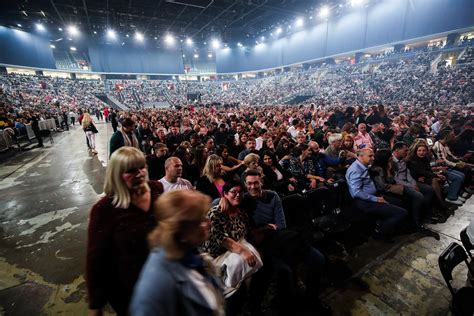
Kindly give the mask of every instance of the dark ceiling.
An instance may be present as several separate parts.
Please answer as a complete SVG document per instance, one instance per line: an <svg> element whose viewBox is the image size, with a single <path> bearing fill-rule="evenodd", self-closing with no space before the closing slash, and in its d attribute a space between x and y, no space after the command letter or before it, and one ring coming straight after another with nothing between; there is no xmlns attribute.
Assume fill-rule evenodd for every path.
<svg viewBox="0 0 474 316"><path fill-rule="evenodd" d="M3 1L0 5L0 20L3 25L15 26L20 23L22 29L33 30L35 23L43 23L52 36L60 35L58 29L73 24L91 36L100 36L109 27L115 30L120 36L131 35L136 31L140 31L148 38L161 38L168 33L182 37L191 37L195 41L205 41L213 37L218 37L224 42L249 42L279 25L293 21L299 16L310 17L316 9L329 2L334 5L335 1L321 0L308 1L304 0L150 0L42 0L38 1L27 0Z"/></svg>

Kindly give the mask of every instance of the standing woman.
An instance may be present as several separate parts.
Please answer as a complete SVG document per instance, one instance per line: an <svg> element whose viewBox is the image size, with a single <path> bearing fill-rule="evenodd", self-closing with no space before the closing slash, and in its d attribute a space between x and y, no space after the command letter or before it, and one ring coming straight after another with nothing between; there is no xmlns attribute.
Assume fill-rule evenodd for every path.
<svg viewBox="0 0 474 316"><path fill-rule="evenodd" d="M216 277L214 269L211 263L199 254L198 247L207 240L209 233L209 221L206 216L210 203L210 198L204 194L194 191L175 190L164 194L154 205L155 216L159 224L149 237L150 245L154 247L144 266L134 291L129 311L131 316L159 315L182 316L224 316L223 299L219 281Z"/></svg>
<svg viewBox="0 0 474 316"><path fill-rule="evenodd" d="M88 232L86 279L88 289L89 307L89 315L100 315L104 306L109 303L118 315L126 315L133 288L149 252L147 242L147 235L156 227L156 221L151 210L154 203L163 191L161 183L157 181L148 181L148 176L145 157L141 151L132 147L122 147L113 153L106 171L104 190L106 196L94 205L91 211Z"/></svg>
<svg viewBox="0 0 474 316"><path fill-rule="evenodd" d="M83 117L82 121L82 125L83 129L86 134L90 148L90 149L93 154L97 154L97 152L95 148L95 134L97 130L93 123L92 117L91 117L89 113L86 112Z"/></svg>

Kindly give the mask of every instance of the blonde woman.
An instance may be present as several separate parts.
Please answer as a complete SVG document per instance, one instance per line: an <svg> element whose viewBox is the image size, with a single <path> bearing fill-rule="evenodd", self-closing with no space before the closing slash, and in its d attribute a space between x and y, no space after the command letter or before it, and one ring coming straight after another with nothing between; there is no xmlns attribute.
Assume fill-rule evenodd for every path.
<svg viewBox="0 0 474 316"><path fill-rule="evenodd" d="M206 216L211 201L209 197L201 193L193 191L176 190L163 194L154 205L155 218L159 224L149 237L150 244L153 248L144 266L134 291L132 300L129 310L129 315L162 315L185 316L191 315L210 316L219 316L224 315L224 301L219 283L212 264L200 255L197 248L206 241L209 235L209 221Z"/></svg>
<svg viewBox="0 0 474 316"><path fill-rule="evenodd" d="M223 175L222 166L222 158L217 155L213 154L207 158L206 163L203 170L203 176L199 178L196 184L196 189L201 192L209 196L213 199L221 198L223 194L223 189L225 182Z"/></svg>
<svg viewBox="0 0 474 316"><path fill-rule="evenodd" d="M106 177L104 187L105 196L92 207L88 230L86 280L88 289L89 307L89 315L100 315L104 306L109 303L118 315L126 315L133 288L149 252L147 244L147 236L157 224L152 213L152 206L163 191L161 183L157 181L149 181L144 153L133 147L122 147L112 154L106 172Z"/></svg>
<svg viewBox="0 0 474 316"><path fill-rule="evenodd" d="M82 126L87 138L90 149L93 154L97 154L97 152L95 148L95 134L97 130L93 123L93 120L89 113L85 112L83 116L82 122Z"/></svg>

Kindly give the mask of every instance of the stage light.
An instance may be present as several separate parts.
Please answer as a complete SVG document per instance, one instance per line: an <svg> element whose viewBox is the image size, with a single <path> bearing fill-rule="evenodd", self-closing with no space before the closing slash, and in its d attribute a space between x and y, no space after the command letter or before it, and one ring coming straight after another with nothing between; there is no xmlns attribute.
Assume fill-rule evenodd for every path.
<svg viewBox="0 0 474 316"><path fill-rule="evenodd" d="M168 34L165 37L165 42L168 44L173 44L174 42L174 37L172 35Z"/></svg>
<svg viewBox="0 0 474 316"><path fill-rule="evenodd" d="M218 49L220 45L219 40L215 39L213 39L212 42L212 46L214 49Z"/></svg>
<svg viewBox="0 0 474 316"><path fill-rule="evenodd" d="M186 40L186 44L188 45L192 45L193 44L193 40L191 38L187 38Z"/></svg>
<svg viewBox="0 0 474 316"><path fill-rule="evenodd" d="M50 47L53 49L55 49L56 48L54 44L53 46L51 43Z"/></svg>
<svg viewBox="0 0 474 316"><path fill-rule="evenodd" d="M239 42L237 43L238 47L243 47L242 43Z"/></svg>
<svg viewBox="0 0 474 316"><path fill-rule="evenodd" d="M320 9L319 16L322 18L327 18L330 14L330 8L328 6L324 6Z"/></svg>
<svg viewBox="0 0 474 316"><path fill-rule="evenodd" d="M39 31L45 31L46 30L44 26L42 24L38 23L37 22L36 27Z"/></svg>
<svg viewBox="0 0 474 316"><path fill-rule="evenodd" d="M60 26L58 29L59 31L63 31L63 30Z"/></svg>
<svg viewBox="0 0 474 316"><path fill-rule="evenodd" d="M16 24L18 25L16 26L21 28L22 26L22 24Z"/></svg>
<svg viewBox="0 0 474 316"><path fill-rule="evenodd" d="M213 56L210 52L208 55L208 58L212 58Z"/></svg>
<svg viewBox="0 0 474 316"><path fill-rule="evenodd" d="M261 36L261 41L265 41L265 36Z"/></svg>
<svg viewBox="0 0 474 316"><path fill-rule="evenodd" d="M141 33L137 31L135 34L135 39L139 41L143 41L144 39L144 35Z"/></svg>
<svg viewBox="0 0 474 316"><path fill-rule="evenodd" d="M200 57L199 56L198 54L194 54L194 58L196 59Z"/></svg>
<svg viewBox="0 0 474 316"><path fill-rule="evenodd" d="M94 33L96 36L97 32L98 31L93 31L93 35Z"/></svg>
<svg viewBox="0 0 474 316"><path fill-rule="evenodd" d="M278 35L282 33L283 31L281 27L278 27L276 31L277 36Z"/></svg>
<svg viewBox="0 0 474 316"><path fill-rule="evenodd" d="M112 29L108 29L107 32L107 37L110 39L115 39L116 37L116 32Z"/></svg>
<svg viewBox="0 0 474 316"><path fill-rule="evenodd" d="M70 47L71 52L72 51L76 51L77 49L74 47Z"/></svg>
<svg viewBox="0 0 474 316"><path fill-rule="evenodd" d="M129 38L131 36L128 34L126 34L126 37Z"/></svg>
<svg viewBox="0 0 474 316"><path fill-rule="evenodd" d="M70 35L75 36L79 34L79 31L76 26L72 25L68 27L68 31Z"/></svg>
<svg viewBox="0 0 474 316"><path fill-rule="evenodd" d="M303 18L298 18L295 23L296 26L298 27L302 27L304 25L304 21Z"/></svg>
<svg viewBox="0 0 474 316"><path fill-rule="evenodd" d="M155 36L154 39L157 40L158 40L158 37Z"/></svg>

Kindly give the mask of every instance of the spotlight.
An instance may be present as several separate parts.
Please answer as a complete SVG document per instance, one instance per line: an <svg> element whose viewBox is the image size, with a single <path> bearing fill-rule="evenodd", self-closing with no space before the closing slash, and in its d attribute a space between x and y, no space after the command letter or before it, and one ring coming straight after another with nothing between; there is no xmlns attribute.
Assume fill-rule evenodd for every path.
<svg viewBox="0 0 474 316"><path fill-rule="evenodd" d="M77 49L74 47L70 47L71 52L72 51L76 51Z"/></svg>
<svg viewBox="0 0 474 316"><path fill-rule="evenodd" d="M174 42L174 37L172 35L168 34L165 37L165 42L168 44L173 44Z"/></svg>
<svg viewBox="0 0 474 316"><path fill-rule="evenodd" d="M304 25L304 21L303 18L298 18L295 23L296 26L298 27L302 27Z"/></svg>
<svg viewBox="0 0 474 316"><path fill-rule="evenodd" d="M22 24L16 24L18 25L16 26L21 28L22 26Z"/></svg>
<svg viewBox="0 0 474 316"><path fill-rule="evenodd" d="M265 36L261 36L261 41L265 41Z"/></svg>
<svg viewBox="0 0 474 316"><path fill-rule="evenodd" d="M50 47L53 49L55 49L56 48L54 44L53 46L51 43Z"/></svg>
<svg viewBox="0 0 474 316"><path fill-rule="evenodd" d="M237 43L238 47L243 47L242 43L239 42Z"/></svg>
<svg viewBox="0 0 474 316"><path fill-rule="evenodd" d="M196 59L200 57L199 56L198 54L194 54L194 56L192 56Z"/></svg>
<svg viewBox="0 0 474 316"><path fill-rule="evenodd" d="M158 37L155 36L154 39L157 40L158 40Z"/></svg>
<svg viewBox="0 0 474 316"><path fill-rule="evenodd" d="M320 9L319 16L322 18L327 18L330 14L330 8L328 6L324 6Z"/></svg>
<svg viewBox="0 0 474 316"><path fill-rule="evenodd" d="M193 44L193 40L191 38L187 38L186 40L186 44L188 45L192 45Z"/></svg>
<svg viewBox="0 0 474 316"><path fill-rule="evenodd" d="M79 31L76 26L72 25L68 27L68 31L70 35L75 36L79 34Z"/></svg>
<svg viewBox="0 0 474 316"><path fill-rule="evenodd" d="M210 52L208 55L208 58L212 58L213 56Z"/></svg>
<svg viewBox="0 0 474 316"><path fill-rule="evenodd" d="M278 35L282 33L283 31L281 27L278 27L276 31L277 36Z"/></svg>
<svg viewBox="0 0 474 316"><path fill-rule="evenodd" d="M107 37L110 39L115 39L116 37L116 32L112 29L108 29L107 32Z"/></svg>
<svg viewBox="0 0 474 316"><path fill-rule="evenodd" d="M93 35L94 33L96 36L97 32L98 31L93 31Z"/></svg>
<svg viewBox="0 0 474 316"><path fill-rule="evenodd" d="M213 39L212 42L212 46L214 49L218 49L220 45L219 40L215 39Z"/></svg>
<svg viewBox="0 0 474 316"><path fill-rule="evenodd" d="M137 31L135 34L135 39L139 41L143 41L144 39L144 35L141 33Z"/></svg>
<svg viewBox="0 0 474 316"><path fill-rule="evenodd" d="M129 38L131 36L128 34L126 34L126 37Z"/></svg>
<svg viewBox="0 0 474 316"><path fill-rule="evenodd" d="M39 31L45 31L46 30L44 26L43 25L43 24L38 23L37 22L36 27Z"/></svg>
<svg viewBox="0 0 474 316"><path fill-rule="evenodd" d="M63 31L63 30L60 26L58 29L59 31Z"/></svg>

